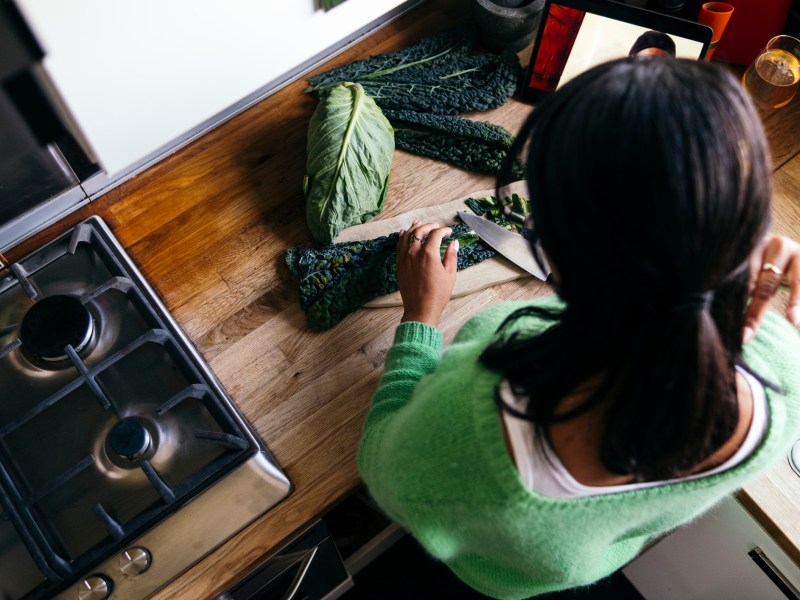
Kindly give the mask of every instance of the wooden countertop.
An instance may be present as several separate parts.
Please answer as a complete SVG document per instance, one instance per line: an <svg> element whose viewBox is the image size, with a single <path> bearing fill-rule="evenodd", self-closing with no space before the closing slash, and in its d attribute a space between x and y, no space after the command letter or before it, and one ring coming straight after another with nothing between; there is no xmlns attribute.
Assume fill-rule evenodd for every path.
<svg viewBox="0 0 800 600"><path fill-rule="evenodd" d="M104 218L296 486L290 497L153 596L157 598L207 598L219 593L360 485L354 459L364 416L381 373L383 360L402 312L400 308L362 309L326 333L308 332L298 301L297 287L282 259L286 248L313 243L306 225L302 181L305 170L306 131L317 99L303 94L305 80L298 80L8 253L13 261L94 213ZM493 179L397 151L394 157L383 219L493 186ZM774 151L777 230L800 237L800 105L797 101L765 118ZM469 12L467 0L429 0L321 66L319 71L369 55L399 49L461 20ZM742 493L742 499L800 564L800 479L783 463ZM548 294L545 284L529 279L508 282L450 302L441 321L447 343L471 314L500 300ZM531 107L513 99L505 106L476 116L515 131ZM528 51L519 54L526 64Z"/></svg>

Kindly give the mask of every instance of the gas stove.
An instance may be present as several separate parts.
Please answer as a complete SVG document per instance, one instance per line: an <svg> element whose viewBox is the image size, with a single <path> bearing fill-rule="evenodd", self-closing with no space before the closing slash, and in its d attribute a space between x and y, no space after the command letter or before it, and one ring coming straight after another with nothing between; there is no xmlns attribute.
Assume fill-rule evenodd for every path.
<svg viewBox="0 0 800 600"><path fill-rule="evenodd" d="M0 598L143 598L159 588L283 499L290 491L289 481L103 221L95 216L6 269L9 273L0 280L0 567Z"/></svg>

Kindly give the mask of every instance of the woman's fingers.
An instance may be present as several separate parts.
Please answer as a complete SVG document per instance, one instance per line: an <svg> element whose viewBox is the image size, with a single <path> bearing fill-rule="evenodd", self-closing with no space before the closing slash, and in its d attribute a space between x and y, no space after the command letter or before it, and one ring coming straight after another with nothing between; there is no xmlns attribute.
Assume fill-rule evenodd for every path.
<svg viewBox="0 0 800 600"><path fill-rule="evenodd" d="M449 231L449 228L441 228L438 223L428 223L420 224L416 221L409 230L407 240L409 251L419 251L427 244L429 236L432 232L443 231ZM440 244L443 235L436 234ZM434 244L426 246L429 248Z"/></svg>
<svg viewBox="0 0 800 600"><path fill-rule="evenodd" d="M800 316L800 245L792 240L779 236L771 236L765 242L760 253L756 254L753 260L750 303L747 310L743 340L745 344L753 338L771 302L781 287L788 286L790 291L786 317L796 325Z"/></svg>
<svg viewBox="0 0 800 600"><path fill-rule="evenodd" d="M398 256L402 255L407 256L426 250L432 255L440 256L440 248L443 238L451 234L453 230L449 227L442 227L436 223L427 223L421 224L415 220L411 225L408 230L401 230L398 245Z"/></svg>
<svg viewBox="0 0 800 600"><path fill-rule="evenodd" d="M424 246L431 252L435 251L438 255L443 238L451 234L453 230L449 227L442 227L438 225L434 225L434 228L428 230L424 240Z"/></svg>
<svg viewBox="0 0 800 600"><path fill-rule="evenodd" d="M789 287L789 296L785 316L795 325L800 325L800 258L796 254L793 261L791 260L785 274L785 282Z"/></svg>
<svg viewBox="0 0 800 600"><path fill-rule="evenodd" d="M399 233L398 246L397 250L398 256L406 253L410 247L416 240L416 235L413 230L418 226L419 222L420 221L414 220L407 230L401 229Z"/></svg>
<svg viewBox="0 0 800 600"><path fill-rule="evenodd" d="M443 310L451 295L455 277L455 262L452 257L452 242L443 260L440 253L441 243L444 237L452 232L451 227L442 227L435 223L420 223L416 220L407 230L400 232L397 251L397 272L400 291L404 306L403 320L411 320L423 322L436 326Z"/></svg>
<svg viewBox="0 0 800 600"><path fill-rule="evenodd" d="M448 244L443 261L443 265L446 271L454 276L457 270L458 260L459 241L455 239Z"/></svg>
<svg viewBox="0 0 800 600"><path fill-rule="evenodd" d="M436 254L437 258L441 255L440 250L443 239L453 233L451 227L440 227L429 232L426 239L425 244L429 252ZM457 269L457 263L458 241L453 239L448 245L443 256L441 258L444 270L453 278Z"/></svg>

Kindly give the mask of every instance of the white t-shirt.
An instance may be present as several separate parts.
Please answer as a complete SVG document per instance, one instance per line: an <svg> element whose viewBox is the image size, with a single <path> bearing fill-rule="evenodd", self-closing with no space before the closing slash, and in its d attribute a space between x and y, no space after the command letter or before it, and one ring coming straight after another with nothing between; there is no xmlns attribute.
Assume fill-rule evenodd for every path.
<svg viewBox="0 0 800 600"><path fill-rule="evenodd" d="M744 377L751 391L753 402L753 413L750 429L739 449L724 463L710 470L676 479L609 486L586 486L575 480L565 468L543 434L534 423L514 416L507 411L502 411L502 417L507 431L509 443L517 469L528 489L544 496L566 498L608 494L656 486L703 477L729 469L744 461L755 449L763 438L767 425L768 407L763 386L750 373L736 368ZM508 381L504 380L500 383L499 394L504 403L521 412L525 410L527 399L515 396Z"/></svg>

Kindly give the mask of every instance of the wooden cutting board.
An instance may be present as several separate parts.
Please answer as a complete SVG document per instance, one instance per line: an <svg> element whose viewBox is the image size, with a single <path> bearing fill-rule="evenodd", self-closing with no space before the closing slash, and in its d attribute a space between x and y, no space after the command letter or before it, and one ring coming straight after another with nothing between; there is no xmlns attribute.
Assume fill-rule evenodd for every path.
<svg viewBox="0 0 800 600"><path fill-rule="evenodd" d="M494 188L471 193L443 204L415 209L394 217L381 220L376 220L346 228L336 237L335 242L367 240L397 232L402 228L407 228L416 219L425 222L434 222L449 226L458 222L457 211L470 211L463 202L470 197L479 198L496 194ZM529 273L501 256L497 256L458 272L452 297L461 297L501 283L522 277L533 277ZM403 306L399 291L376 298L365 305L365 307L378 307ZM524 181L518 181L507 186L508 194L516 193L527 198L527 188Z"/></svg>

